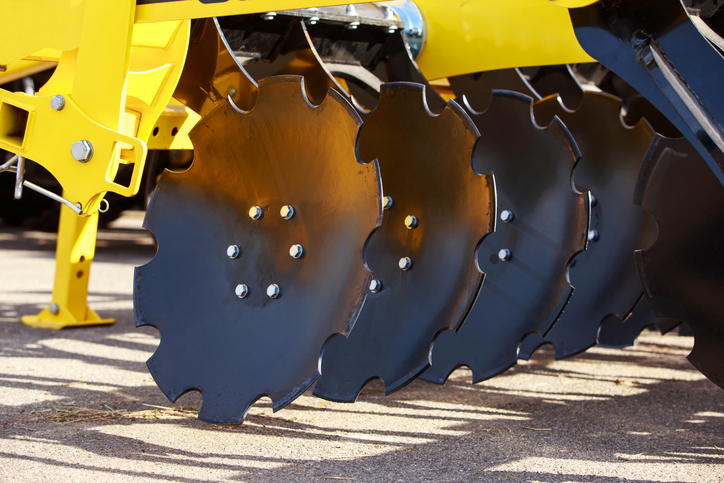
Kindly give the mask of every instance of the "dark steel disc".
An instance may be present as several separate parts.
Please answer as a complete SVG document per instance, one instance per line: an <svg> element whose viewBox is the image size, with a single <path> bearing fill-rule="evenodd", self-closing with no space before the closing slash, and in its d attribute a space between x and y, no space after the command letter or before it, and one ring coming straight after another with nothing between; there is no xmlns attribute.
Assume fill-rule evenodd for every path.
<svg viewBox="0 0 724 483"><path fill-rule="evenodd" d="M426 106L424 86L410 83L392 83L382 85L379 103L374 111L363 117L365 123L361 131L360 152L363 160L379 159L385 195L392 198L393 204L385 213L382 226L371 239L366 252L368 265L381 285L381 291L369 295L356 325L349 338L337 337L327 344L322 360L322 374L314 389L314 395L337 401L353 402L364 385L373 378L382 378L388 393L403 387L429 366L430 347L437 333L444 329L456 329L470 310L484 277L475 262L478 244L494 227L495 201L494 181L491 175L481 176L471 163L478 132L458 104L450 103L439 115L433 115ZM409 258L412 267L400 268L405 258ZM411 217L415 217L417 225L411 228Z"/></svg>
<svg viewBox="0 0 724 483"><path fill-rule="evenodd" d="M695 345L688 358L692 364L716 384L724 388L724 313L721 300L724 286L724 189L707 164L689 142L683 139L656 138L654 142L654 151L642 168L636 192L636 202L653 216L658 226L658 237L652 246L637 253L637 263L646 294L655 313L661 317L672 317L688 322L695 336Z"/></svg>
<svg viewBox="0 0 724 483"><path fill-rule="evenodd" d="M158 327L162 343L147 365L164 394L173 401L188 390L199 390L205 395L199 417L207 422L240 422L253 402L263 396L270 397L277 411L305 391L318 378L319 360L326 341L335 334L349 334L366 297L371 276L364 263L364 252L368 237L381 221L381 184L376 163L362 164L357 158L357 142L361 120L352 106L333 90L319 107L313 107L305 96L301 77L278 77L261 81L256 104L250 112L238 111L231 103L223 102L209 112L190 133L196 156L188 172L164 173L147 213L145 226L155 234L160 248L152 262L136 269L134 299L137 324ZM296 244L303 246L303 256L294 259L291 248ZM294 208L293 216L285 220L281 210L288 205ZM255 221L252 208L259 207L263 216ZM248 291L242 299L238 290L243 283ZM240 252L236 258L229 257L235 245Z"/></svg>
<svg viewBox="0 0 724 483"><path fill-rule="evenodd" d="M537 102L535 106L536 119L545 121L557 116L566 124L581 150L582 157L574 172L574 182L578 189L590 191L596 202L592 204L589 242L586 251L577 256L569 271L569 278L576 292L559 320L544 339L534 343L551 343L555 348L557 358L569 357L583 351L596 344L599 327L606 318L615 317L622 321L627 318L641 297L643 292L634 257L634 250L650 245L656 235L656 228L652 219L633 203L633 195L641 164L645 157L654 134L650 127L643 121L632 127L625 126L620 119L621 100L609 94L586 92L578 109L571 111L564 108L554 95ZM536 348L533 344L534 339L529 339L521 345L520 357L527 359Z"/></svg>
<svg viewBox="0 0 724 483"><path fill-rule="evenodd" d="M471 368L474 383L494 376L516 364L520 340L532 332L546 333L561 314L573 291L567 279L568 262L579 252L584 249L589 219L589 196L574 191L571 179L574 166L580 157L578 149L563 124L557 119L543 129L533 122L532 109L533 99L518 93L493 90L491 104L484 113L469 112L482 136L475 153L475 168L480 171L492 170L495 174L498 200L497 232L485 238L478 252L478 265L486 274L485 283L471 312L458 332L447 330L437 337L432 352L432 365L421 377L429 382L443 383L455 368L465 365Z"/></svg>

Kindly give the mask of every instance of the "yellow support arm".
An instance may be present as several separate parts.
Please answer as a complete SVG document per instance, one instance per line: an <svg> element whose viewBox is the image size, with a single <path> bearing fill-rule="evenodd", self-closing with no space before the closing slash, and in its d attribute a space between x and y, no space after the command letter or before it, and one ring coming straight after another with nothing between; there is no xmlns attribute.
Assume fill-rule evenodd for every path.
<svg viewBox="0 0 724 483"><path fill-rule="evenodd" d="M580 46L575 36L567 9L557 7L557 5L595 3L595 0L558 0L554 3L547 0L475 0L461 1L415 0L425 18L427 34L426 44L417 62L422 72L430 79L436 79L490 70L518 67L588 62L594 61Z"/></svg>

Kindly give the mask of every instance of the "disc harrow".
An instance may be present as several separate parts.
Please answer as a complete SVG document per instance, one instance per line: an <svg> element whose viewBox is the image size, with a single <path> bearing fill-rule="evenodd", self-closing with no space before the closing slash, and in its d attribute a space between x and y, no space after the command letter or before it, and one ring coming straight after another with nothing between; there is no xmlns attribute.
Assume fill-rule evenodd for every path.
<svg viewBox="0 0 724 483"><path fill-rule="evenodd" d="M457 367L470 367L474 383L499 375L544 344L553 344L557 358L571 357L595 345L630 346L645 327L656 326L664 333L685 320L697 338L689 360L710 379L724 388L724 323L717 299L724 263L719 256L724 198L724 113L719 85L723 73L720 4L685 0L567 0L565 8L543 0L522 9L505 2L446 3L430 0L339 5L334 1L175 2L172 15L167 0L81 0L85 14L77 20L64 0L37 14L66 18L60 34L23 26L29 34L0 42L0 170L14 173L13 196L20 199L26 186L62 204L54 300L39 316L23 318L25 324L51 328L107 323L85 304L99 209L107 207L106 190L125 197L152 192L144 224L159 244L155 258L134 272L134 308L137 325L157 327L162 341L147 366L163 393L172 400L194 389L204 395L199 418L214 423L242 422L252 403L267 396L278 411L311 387L317 397L353 403L366 383L381 378L388 394L419 378L442 385ZM52 175L52 190L31 182L33 162ZM183 162L156 178L171 157L166 150L184 150ZM541 24L558 26L541 42L536 36ZM34 86L24 92L9 92L10 85ZM8 11L28 8L8 3Z"/></svg>

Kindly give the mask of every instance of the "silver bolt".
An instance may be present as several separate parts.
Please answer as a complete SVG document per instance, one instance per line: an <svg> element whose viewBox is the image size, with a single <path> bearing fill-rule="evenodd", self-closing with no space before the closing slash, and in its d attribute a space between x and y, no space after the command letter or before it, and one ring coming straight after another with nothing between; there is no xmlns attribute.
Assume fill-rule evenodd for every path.
<svg viewBox="0 0 724 483"><path fill-rule="evenodd" d="M397 20L395 16L394 12L391 8L387 7L383 7L384 15L384 19L389 21L393 21Z"/></svg>
<svg viewBox="0 0 724 483"><path fill-rule="evenodd" d="M391 209L394 203L394 200L391 198L393 197L385 196L383 198L383 207L386 211L387 210Z"/></svg>
<svg viewBox="0 0 724 483"><path fill-rule="evenodd" d="M49 312L53 315L58 315L60 310L59 305L55 303L52 303L49 308Z"/></svg>
<svg viewBox="0 0 724 483"><path fill-rule="evenodd" d="M506 223L510 223L514 218L514 213L508 210L504 210L503 212L502 210L500 217L502 221Z"/></svg>
<svg viewBox="0 0 724 483"><path fill-rule="evenodd" d="M281 217L286 220L288 220L292 218L295 214L295 209L290 205L286 205L281 208L280 213Z"/></svg>
<svg viewBox="0 0 724 483"><path fill-rule="evenodd" d="M303 256L305 252L304 248L300 245L299 244L295 244L290 248L289 253L291 257L295 259L299 259Z"/></svg>
<svg viewBox="0 0 724 483"><path fill-rule="evenodd" d="M410 270L412 267L412 260L408 257L404 257L399 260L398 265L401 270L406 271Z"/></svg>
<svg viewBox="0 0 724 483"><path fill-rule="evenodd" d="M267 12L267 13L263 15L263 19L267 21L269 21L274 20L274 19L277 15L277 13L275 12Z"/></svg>
<svg viewBox="0 0 724 483"><path fill-rule="evenodd" d="M408 229L412 229L416 228L419 224L419 220L414 216L410 215L406 217L405 221L405 225Z"/></svg>
<svg viewBox="0 0 724 483"><path fill-rule="evenodd" d="M319 17L312 17L308 19L307 23L310 25L316 25L320 19Z"/></svg>
<svg viewBox="0 0 724 483"><path fill-rule="evenodd" d="M599 232L598 234L597 230L590 230L588 234L588 240L593 242L598 241L599 237Z"/></svg>
<svg viewBox="0 0 724 483"><path fill-rule="evenodd" d="M369 286L371 292L373 293L377 293L381 291L382 287L382 282L376 279L372 279Z"/></svg>
<svg viewBox="0 0 724 483"><path fill-rule="evenodd" d="M248 286L245 284L238 284L235 289L235 293L238 298L246 298L249 292Z"/></svg>
<svg viewBox="0 0 724 483"><path fill-rule="evenodd" d="M276 284L271 284L267 289L267 294L270 298L275 299L279 297L280 295L280 289L278 285Z"/></svg>
<svg viewBox="0 0 724 483"><path fill-rule="evenodd" d="M249 216L254 220L260 220L263 216L263 210L258 206L253 206L249 211Z"/></svg>
<svg viewBox="0 0 724 483"><path fill-rule="evenodd" d="M591 204L592 208L593 207L597 205L597 200L592 193L590 196Z"/></svg>
<svg viewBox="0 0 724 483"><path fill-rule="evenodd" d="M360 26L360 22L356 21L355 21L353 22L352 22L347 25L347 29L351 30L355 30Z"/></svg>
<svg viewBox="0 0 724 483"><path fill-rule="evenodd" d="M501 249L498 254L498 258L502 261L509 261L512 257L512 255L509 249Z"/></svg>
<svg viewBox="0 0 724 483"><path fill-rule="evenodd" d="M89 141L85 140L80 140L82 141L77 141L72 144L71 154L76 161L83 163L89 162L93 155L93 146Z"/></svg>
<svg viewBox="0 0 724 483"><path fill-rule="evenodd" d="M232 245L227 248L227 256L231 259L235 259L239 257L241 253L241 252L240 248L236 245Z"/></svg>
<svg viewBox="0 0 724 483"><path fill-rule="evenodd" d="M57 95L51 99L51 107L52 109L57 111L61 111L64 109L65 105L65 100L63 96Z"/></svg>
<svg viewBox="0 0 724 483"><path fill-rule="evenodd" d="M349 4L346 8L346 15L351 16L355 16L358 14L354 5Z"/></svg>

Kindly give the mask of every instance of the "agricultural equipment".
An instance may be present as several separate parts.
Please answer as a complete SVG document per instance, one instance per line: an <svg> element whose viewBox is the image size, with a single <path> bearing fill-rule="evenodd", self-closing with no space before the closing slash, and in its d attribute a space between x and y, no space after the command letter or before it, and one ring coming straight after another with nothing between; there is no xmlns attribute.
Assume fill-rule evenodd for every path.
<svg viewBox="0 0 724 483"><path fill-rule="evenodd" d="M53 328L110 323L85 304L99 214L115 203L110 196L149 198L145 223L159 245L153 261L137 269L133 278L135 322L159 329L162 341L147 366L164 394L173 400L191 389L203 392L202 419L215 423L242 422L251 404L266 395L279 410L310 388L319 397L352 403L370 379L382 379L388 394L418 378L442 384L458 366L471 367L474 383L498 375L545 344L553 344L558 358L570 357L594 345L630 346L643 328L654 325L665 331L686 320L697 340L689 360L709 378L724 388L724 341L716 294L723 269L719 247L724 174L724 113L716 85L724 70L718 1L520 0L516 2L405 0L340 5L338 0L215 1L177 0L68 1L32 0L19 4L5 0L0 7L13 22L4 31L0 57L0 149L9 152L0 170L14 173L12 195L21 200L30 189L61 204L53 298L40 315L23 317L25 325ZM32 162L53 176L51 184L35 182Z"/></svg>

